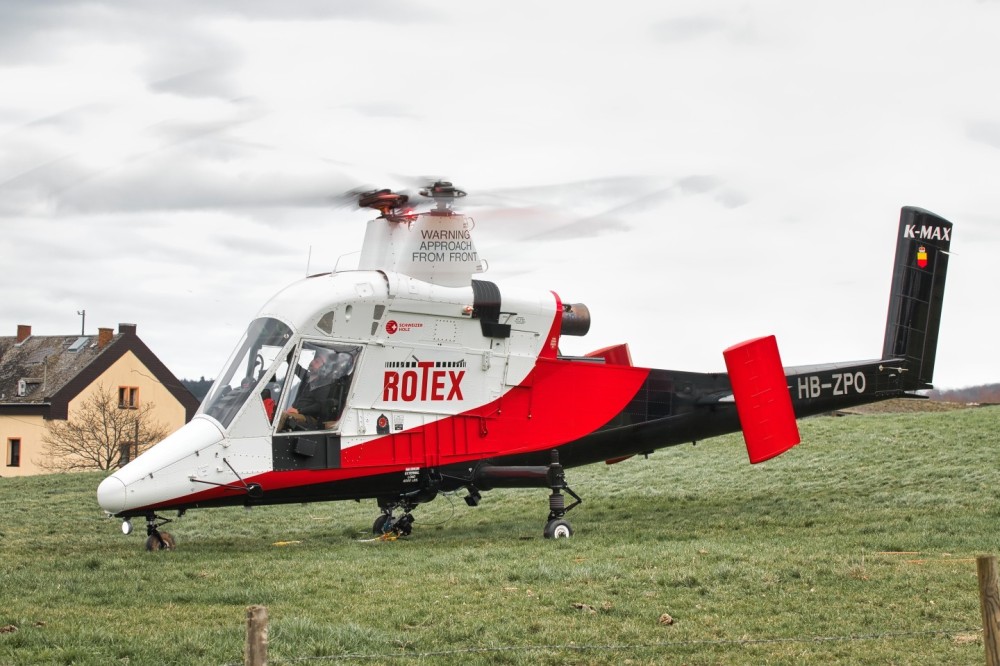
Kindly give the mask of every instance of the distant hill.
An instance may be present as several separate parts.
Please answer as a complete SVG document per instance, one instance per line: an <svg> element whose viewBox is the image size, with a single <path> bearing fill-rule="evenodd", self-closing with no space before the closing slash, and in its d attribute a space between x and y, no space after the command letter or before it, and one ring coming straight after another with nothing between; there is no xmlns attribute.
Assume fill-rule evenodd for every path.
<svg viewBox="0 0 1000 666"><path fill-rule="evenodd" d="M929 397L933 400L967 403L981 403L1000 404L1000 384L989 384L959 389L945 390L933 390L928 393Z"/></svg>
<svg viewBox="0 0 1000 666"><path fill-rule="evenodd" d="M207 379L203 375L199 380L185 379L180 380L183 385L197 398L199 402L203 401L215 380Z"/></svg>

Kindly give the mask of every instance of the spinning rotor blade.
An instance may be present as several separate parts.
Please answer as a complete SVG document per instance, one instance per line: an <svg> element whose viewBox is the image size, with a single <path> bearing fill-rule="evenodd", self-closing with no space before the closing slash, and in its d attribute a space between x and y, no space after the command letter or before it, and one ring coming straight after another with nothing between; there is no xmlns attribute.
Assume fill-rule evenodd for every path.
<svg viewBox="0 0 1000 666"><path fill-rule="evenodd" d="M740 193L725 187L724 180L710 175L693 175L665 183L662 179L649 177L616 177L525 188L512 188L477 194L475 201L485 198L502 203L475 212L476 217L492 222L483 225L484 237L503 232L505 240L499 244L528 241L543 242L595 237L629 231L637 227L636 216L670 201L687 197L705 195L730 208L745 204L745 197ZM503 206L504 201L511 201L515 206ZM512 223L518 228L511 234Z"/></svg>

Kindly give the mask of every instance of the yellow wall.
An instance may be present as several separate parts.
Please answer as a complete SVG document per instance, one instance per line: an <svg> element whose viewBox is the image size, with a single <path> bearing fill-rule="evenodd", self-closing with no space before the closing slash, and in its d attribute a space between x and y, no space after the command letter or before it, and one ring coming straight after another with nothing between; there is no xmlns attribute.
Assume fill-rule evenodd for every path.
<svg viewBox="0 0 1000 666"><path fill-rule="evenodd" d="M100 390L111 390L116 400L119 386L138 387L140 404L154 403L154 420L160 422L170 433L179 428L185 423L186 413L184 408L160 382L156 380L152 372L131 352L127 352L88 387L70 401L68 411L70 420L92 394ZM0 445L3 449L4 458L0 463L0 476L24 476L50 472L37 465L44 454L44 437L46 433L46 422L41 416L0 416ZM21 440L21 467L6 467L7 439L18 436Z"/></svg>
<svg viewBox="0 0 1000 666"><path fill-rule="evenodd" d="M3 458L0 462L0 477L23 476L45 473L49 471L38 467L35 461L43 449L43 439L47 429L45 420L40 416L0 416L0 446L2 450ZM8 443L10 438L19 438L21 443L20 467L7 467Z"/></svg>

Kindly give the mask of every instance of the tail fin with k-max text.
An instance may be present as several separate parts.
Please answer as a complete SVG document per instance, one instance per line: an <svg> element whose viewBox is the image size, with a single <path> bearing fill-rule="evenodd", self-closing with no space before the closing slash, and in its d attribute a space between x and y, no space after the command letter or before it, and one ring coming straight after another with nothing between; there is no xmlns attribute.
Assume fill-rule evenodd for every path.
<svg viewBox="0 0 1000 666"><path fill-rule="evenodd" d="M926 210L914 207L904 207L901 211L882 358L886 361L899 361L903 388L908 391L931 388L943 302L951 239L952 223Z"/></svg>

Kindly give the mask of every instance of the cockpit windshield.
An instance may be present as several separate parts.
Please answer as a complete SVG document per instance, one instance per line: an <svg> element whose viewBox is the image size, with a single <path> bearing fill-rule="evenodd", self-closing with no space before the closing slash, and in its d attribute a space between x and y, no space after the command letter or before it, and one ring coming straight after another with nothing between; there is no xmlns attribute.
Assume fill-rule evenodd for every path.
<svg viewBox="0 0 1000 666"><path fill-rule="evenodd" d="M249 396L256 394L254 389L281 354L291 337L292 330L281 321L270 318L261 318L253 321L241 340L223 373L216 381L200 408L199 412L213 417L221 423L223 427L228 427Z"/></svg>

